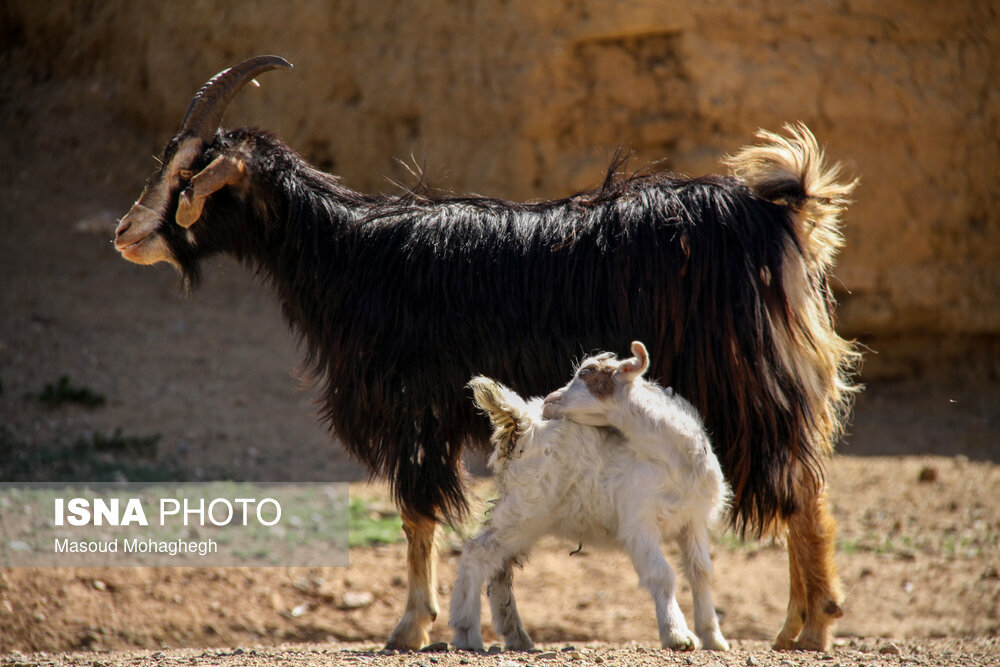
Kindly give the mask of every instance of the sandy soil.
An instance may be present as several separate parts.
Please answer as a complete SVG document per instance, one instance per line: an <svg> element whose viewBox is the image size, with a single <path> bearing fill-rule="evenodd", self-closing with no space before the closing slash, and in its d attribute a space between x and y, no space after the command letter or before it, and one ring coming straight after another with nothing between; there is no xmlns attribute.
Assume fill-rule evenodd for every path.
<svg viewBox="0 0 1000 667"><path fill-rule="evenodd" d="M350 567L335 569L0 569L0 660L13 664L125 665L146 661L192 664L371 664L381 666L477 665L668 664L778 665L997 664L1000 626L1000 384L987 367L997 361L968 358L954 374L933 360L916 367L894 364L887 349L875 367L896 369L877 377L859 400L851 434L830 466L831 501L840 527L837 561L847 592L847 614L838 626L836 646L830 655L775 654L766 649L783 618L788 588L785 555L777 544L742 543L726 533L717 538L715 597L735 653L676 655L656 650L652 605L622 554L588 552L569 557L573 545L544 541L516 579L528 632L556 655L375 654L397 618L405 596L403 544L352 550ZM309 397L290 371L297 363L295 345L269 295L239 268L221 261L194 298L179 296L177 278L166 268L145 269L121 262L109 243L114 222L137 195L159 145L124 126L105 127L36 90L37 115L25 114L17 95L7 99L0 116L4 154L22 157L10 176L0 214L0 447L5 478L47 479L111 470L126 478L158 471L186 479L234 478L255 481L359 480L363 476L314 421ZM98 452L82 463L64 456L77 440L117 429L130 436L160 436L153 452ZM44 386L63 376L106 397L102 407L47 407L37 399ZM454 545L445 544L440 576L444 609L457 558ZM344 596L350 591L371 593L367 604L351 609ZM448 640L446 613L435 625L433 640ZM689 591L681 589L682 606L690 617ZM44 117L64 119L39 133ZM356 485L356 493L380 494Z"/></svg>

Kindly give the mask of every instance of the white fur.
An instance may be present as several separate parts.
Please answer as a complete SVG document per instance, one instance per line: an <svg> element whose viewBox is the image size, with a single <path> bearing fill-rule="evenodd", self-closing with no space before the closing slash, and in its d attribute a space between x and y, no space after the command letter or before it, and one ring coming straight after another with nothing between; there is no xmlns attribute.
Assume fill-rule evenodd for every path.
<svg viewBox="0 0 1000 667"><path fill-rule="evenodd" d="M728 489L697 412L687 401L641 378L646 366L637 369L634 358L621 363L605 355L585 360L570 384L546 398L525 402L516 393L483 377L472 381L477 401L493 420L496 449L492 461L501 494L484 529L465 546L451 600L450 625L455 629L453 644L462 649L481 649L480 591L484 581L491 581L488 590L495 626L507 649L527 649L533 646L521 623L511 588L511 564L524 557L542 535L555 535L590 546L620 545L628 553L644 587L654 599L662 646L686 651L699 647L729 650L720 630L709 588L712 567L709 553L708 528L726 506ZM691 633L677 604L675 575L659 548L662 537L678 540L684 570L693 590L696 635ZM616 368L614 395L600 400L589 394L579 374L592 363ZM571 421L580 415L594 426Z"/></svg>

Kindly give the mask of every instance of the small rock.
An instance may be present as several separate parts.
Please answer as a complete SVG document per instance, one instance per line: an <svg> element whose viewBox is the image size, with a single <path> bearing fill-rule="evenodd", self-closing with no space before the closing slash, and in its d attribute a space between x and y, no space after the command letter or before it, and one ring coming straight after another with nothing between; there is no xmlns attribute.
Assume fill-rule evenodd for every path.
<svg viewBox="0 0 1000 667"><path fill-rule="evenodd" d="M309 604L303 603L295 607L288 612L288 616L292 618L296 618L300 617L309 611Z"/></svg>
<svg viewBox="0 0 1000 667"><path fill-rule="evenodd" d="M561 652L568 652L575 651L576 647L571 645L568 645L559 650L563 651Z"/></svg>
<svg viewBox="0 0 1000 667"><path fill-rule="evenodd" d="M360 609L371 605L374 601L374 595L367 591L349 591L344 593L341 604L341 609Z"/></svg>
<svg viewBox="0 0 1000 667"><path fill-rule="evenodd" d="M751 655L746 658L745 664L748 667L755 667L759 664L757 660L755 659L753 655Z"/></svg>
<svg viewBox="0 0 1000 667"><path fill-rule="evenodd" d="M158 659L163 658L165 654L161 651L157 651L153 653L152 653L150 657L154 659Z"/></svg>
<svg viewBox="0 0 1000 667"><path fill-rule="evenodd" d="M557 657L559 655L553 651L547 651L537 654L536 657L538 659L552 659Z"/></svg>
<svg viewBox="0 0 1000 667"><path fill-rule="evenodd" d="M938 478L938 472L936 468L931 466L924 466L920 471L918 477L918 482L924 483L935 482Z"/></svg>
<svg viewBox="0 0 1000 667"><path fill-rule="evenodd" d="M235 648L233 651L233 655L243 655L245 654L245 650L241 648Z"/></svg>
<svg viewBox="0 0 1000 667"><path fill-rule="evenodd" d="M593 662L597 664L601 664L605 662L604 658L598 655L593 657Z"/></svg>
<svg viewBox="0 0 1000 667"><path fill-rule="evenodd" d="M466 665L470 664L470 661L466 658L461 658L459 662L460 665Z"/></svg>
<svg viewBox="0 0 1000 667"><path fill-rule="evenodd" d="M428 645L422 648L420 652L426 652L430 653L437 652L447 652L451 649L447 642L436 642Z"/></svg>
<svg viewBox="0 0 1000 667"><path fill-rule="evenodd" d="M879 648L879 653L883 655L900 655L901 651L899 647L895 644L890 642L890 643L884 645Z"/></svg>
<svg viewBox="0 0 1000 667"><path fill-rule="evenodd" d="M93 588L99 591L107 591L107 584L100 580L94 580L92 583Z"/></svg>
<svg viewBox="0 0 1000 667"><path fill-rule="evenodd" d="M495 644L490 646L487 652L488 655L496 655L502 653L503 650L501 645Z"/></svg>

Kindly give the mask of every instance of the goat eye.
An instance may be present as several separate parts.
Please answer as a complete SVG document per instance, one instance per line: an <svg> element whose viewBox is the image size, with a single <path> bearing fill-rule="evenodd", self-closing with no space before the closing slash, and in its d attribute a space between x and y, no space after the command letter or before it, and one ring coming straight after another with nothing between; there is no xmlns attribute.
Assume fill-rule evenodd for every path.
<svg viewBox="0 0 1000 667"><path fill-rule="evenodd" d="M189 181L194 175L193 170L183 169L178 172L180 178L185 181Z"/></svg>
<svg viewBox="0 0 1000 667"><path fill-rule="evenodd" d="M584 377L592 373L594 369L588 368L584 368L579 371L579 377Z"/></svg>

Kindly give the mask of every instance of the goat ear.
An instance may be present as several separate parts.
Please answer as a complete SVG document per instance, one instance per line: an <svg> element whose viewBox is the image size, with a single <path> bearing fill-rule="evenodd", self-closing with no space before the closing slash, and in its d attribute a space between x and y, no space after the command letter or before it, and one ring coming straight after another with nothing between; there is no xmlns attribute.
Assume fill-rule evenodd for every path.
<svg viewBox="0 0 1000 667"><path fill-rule="evenodd" d="M182 227L187 228L194 224L201 216L206 198L224 187L240 184L243 180L245 175L245 166L243 161L230 155L217 156L204 170L192 177L189 186L181 193L175 218L177 223Z"/></svg>
<svg viewBox="0 0 1000 667"><path fill-rule="evenodd" d="M632 358L623 361L615 375L625 381L631 382L644 374L649 369L649 359L647 350L643 343L639 341L634 341L631 345Z"/></svg>

